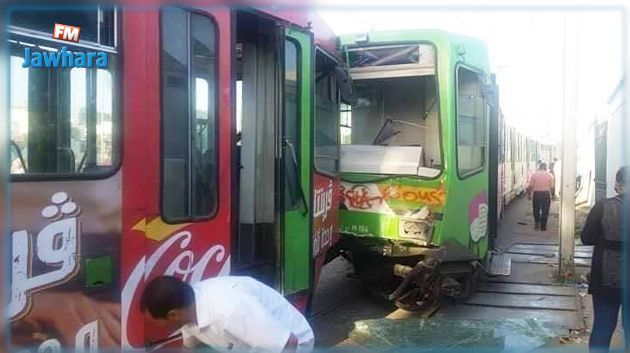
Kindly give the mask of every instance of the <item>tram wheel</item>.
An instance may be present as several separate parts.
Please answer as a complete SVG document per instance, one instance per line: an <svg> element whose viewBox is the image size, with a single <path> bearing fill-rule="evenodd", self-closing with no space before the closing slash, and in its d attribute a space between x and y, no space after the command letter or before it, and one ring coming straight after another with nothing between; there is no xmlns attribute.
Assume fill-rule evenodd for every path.
<svg viewBox="0 0 630 353"><path fill-rule="evenodd" d="M469 276L459 279L462 286L461 295L455 298L455 302L460 303L464 302L471 298L476 291L477 283L477 276L473 275L474 276Z"/></svg>

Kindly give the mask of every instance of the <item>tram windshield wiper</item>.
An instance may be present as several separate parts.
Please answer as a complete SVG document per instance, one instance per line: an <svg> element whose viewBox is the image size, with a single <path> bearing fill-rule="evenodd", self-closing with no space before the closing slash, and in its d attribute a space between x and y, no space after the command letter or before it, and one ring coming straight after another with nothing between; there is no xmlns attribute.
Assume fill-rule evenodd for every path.
<svg viewBox="0 0 630 353"><path fill-rule="evenodd" d="M422 125L413 123L406 121L388 118L379 132L373 140L372 145L387 145L389 144L384 142L401 133L404 126L399 126L402 125L411 126L416 128L425 129L429 129Z"/></svg>

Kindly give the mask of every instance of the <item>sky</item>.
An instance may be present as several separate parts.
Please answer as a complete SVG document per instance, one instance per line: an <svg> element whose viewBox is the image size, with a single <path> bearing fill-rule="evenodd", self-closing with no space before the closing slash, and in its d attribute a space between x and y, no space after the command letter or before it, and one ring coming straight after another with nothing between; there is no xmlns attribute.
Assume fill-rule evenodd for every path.
<svg viewBox="0 0 630 353"><path fill-rule="evenodd" d="M322 0L319 6L320 13L336 34L358 33L382 30L433 28L476 37L485 41L488 47L491 69L496 74L500 92L501 108L509 124L532 137L549 142L561 142L563 112L576 121L578 140L588 134L587 127L603 109L609 97L621 79L623 71L623 32L624 24L622 14L618 9L568 11L564 9L536 10L475 9L452 6L447 9L441 8L419 7L417 2L392 0L395 4L384 8L382 0L339 0L333 3Z"/></svg>

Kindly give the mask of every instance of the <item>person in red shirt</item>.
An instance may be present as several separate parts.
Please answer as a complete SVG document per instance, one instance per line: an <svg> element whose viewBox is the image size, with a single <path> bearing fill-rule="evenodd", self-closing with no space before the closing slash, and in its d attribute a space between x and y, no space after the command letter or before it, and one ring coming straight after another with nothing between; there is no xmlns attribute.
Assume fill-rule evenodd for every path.
<svg viewBox="0 0 630 353"><path fill-rule="evenodd" d="M547 163L541 162L539 168L530 178L528 192L528 199L531 200L533 194L533 210L536 230L546 231L547 224L551 200L551 194L555 184L554 176L547 171Z"/></svg>

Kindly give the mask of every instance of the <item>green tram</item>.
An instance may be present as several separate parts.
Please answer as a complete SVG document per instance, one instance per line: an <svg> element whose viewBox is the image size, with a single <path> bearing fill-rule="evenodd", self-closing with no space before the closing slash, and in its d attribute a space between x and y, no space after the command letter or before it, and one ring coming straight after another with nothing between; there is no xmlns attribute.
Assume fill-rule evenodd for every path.
<svg viewBox="0 0 630 353"><path fill-rule="evenodd" d="M352 102L341 109L341 170L340 211L341 253L352 262L359 277L374 284L400 307L411 310L434 307L440 297L467 298L474 290L474 284L492 245L490 234L494 234L496 207L496 146L491 146L491 135L495 133L498 95L493 75L489 73L488 54L485 44L479 40L435 30L411 30L340 36L339 45L349 67L354 86Z"/></svg>

